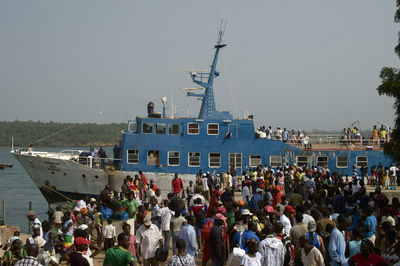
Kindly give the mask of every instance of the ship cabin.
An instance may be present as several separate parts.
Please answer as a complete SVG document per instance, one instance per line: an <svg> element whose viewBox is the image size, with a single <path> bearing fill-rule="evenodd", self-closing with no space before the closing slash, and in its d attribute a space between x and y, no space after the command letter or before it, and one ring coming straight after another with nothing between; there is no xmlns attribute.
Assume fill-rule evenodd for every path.
<svg viewBox="0 0 400 266"><path fill-rule="evenodd" d="M387 167L392 161L391 157L386 157L380 149L371 149L367 146L362 146L351 149L347 147L337 147L331 144L327 145L316 143L315 148L305 149L292 143L283 143L279 140L258 138L255 132L253 118L228 120L214 119L182 118L164 118L158 117L138 117L134 120L128 121L127 128L123 131L122 144L122 171L136 171L189 174L197 174L200 169L214 173L224 172L232 167L236 168L238 174L261 165L275 168L287 163L299 166L316 166L327 167L332 171L339 171L345 175L352 175L353 165L358 168L365 167L369 168L380 163Z"/></svg>

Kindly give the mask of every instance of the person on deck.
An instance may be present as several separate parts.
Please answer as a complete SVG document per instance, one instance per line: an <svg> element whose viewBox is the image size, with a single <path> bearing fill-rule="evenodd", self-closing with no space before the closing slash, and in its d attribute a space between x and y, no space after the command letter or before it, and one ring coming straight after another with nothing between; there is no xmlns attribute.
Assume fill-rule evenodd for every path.
<svg viewBox="0 0 400 266"><path fill-rule="evenodd" d="M106 152L105 151L101 145L100 148L98 152L98 157L100 157L101 161L100 159L101 165L99 166L103 169L105 165L105 158L107 158Z"/></svg>

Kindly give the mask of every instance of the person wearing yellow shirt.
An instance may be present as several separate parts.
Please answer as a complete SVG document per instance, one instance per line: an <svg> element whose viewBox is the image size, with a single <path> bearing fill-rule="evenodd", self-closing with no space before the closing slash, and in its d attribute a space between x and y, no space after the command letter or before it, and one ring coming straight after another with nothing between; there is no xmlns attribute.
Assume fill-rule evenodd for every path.
<svg viewBox="0 0 400 266"><path fill-rule="evenodd" d="M376 143L377 143L378 137L378 132L377 127L375 124L372 132L373 141Z"/></svg>

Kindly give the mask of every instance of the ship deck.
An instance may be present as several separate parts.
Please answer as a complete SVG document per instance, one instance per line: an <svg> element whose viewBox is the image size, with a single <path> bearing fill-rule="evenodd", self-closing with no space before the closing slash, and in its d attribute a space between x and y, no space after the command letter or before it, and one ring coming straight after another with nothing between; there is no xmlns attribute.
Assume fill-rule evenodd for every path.
<svg viewBox="0 0 400 266"><path fill-rule="evenodd" d="M335 143L325 144L314 143L311 147L312 148L308 148L300 147L305 150L322 151L336 151L343 150L360 151L367 150L371 151L372 150L377 151L381 151L383 150L381 146L377 144L373 145L361 145L360 143L348 144L341 144Z"/></svg>

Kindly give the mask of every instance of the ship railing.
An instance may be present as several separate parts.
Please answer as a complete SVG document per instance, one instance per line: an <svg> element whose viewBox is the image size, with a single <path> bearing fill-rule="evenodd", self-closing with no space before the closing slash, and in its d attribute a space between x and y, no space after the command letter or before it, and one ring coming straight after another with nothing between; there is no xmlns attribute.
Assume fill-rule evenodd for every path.
<svg viewBox="0 0 400 266"><path fill-rule="evenodd" d="M114 167L115 170L120 169L121 162L121 158L114 158L110 157L104 158L94 157L85 152L81 150L63 150L59 152L32 151L29 151L25 149L16 149L11 152L25 155L48 158L66 160L71 160L77 162L90 168L101 168Z"/></svg>
<svg viewBox="0 0 400 266"><path fill-rule="evenodd" d="M75 161L90 168L107 169L119 170L121 167L121 159L119 158L114 158L110 157L104 158L94 157L90 155L80 155L82 156L78 156L73 160Z"/></svg>
<svg viewBox="0 0 400 266"><path fill-rule="evenodd" d="M44 157L49 157L49 153L48 152L34 151L30 151L26 149L18 148L14 150L11 152L18 154L33 156Z"/></svg>
<svg viewBox="0 0 400 266"><path fill-rule="evenodd" d="M75 160L79 158L79 155L83 152L80 150L63 150L59 152L59 159L64 159Z"/></svg>
<svg viewBox="0 0 400 266"><path fill-rule="evenodd" d="M354 136L350 138L345 137L341 134L306 134L309 138L309 142L312 148L328 148L348 150L357 149L372 149L376 150L377 149L381 149L383 144L387 142L387 139L379 138L375 139L371 137L367 138L360 136ZM296 146L303 146L301 140L291 139L287 142Z"/></svg>

